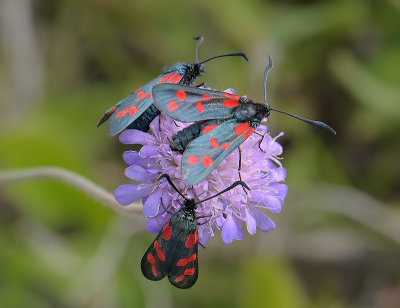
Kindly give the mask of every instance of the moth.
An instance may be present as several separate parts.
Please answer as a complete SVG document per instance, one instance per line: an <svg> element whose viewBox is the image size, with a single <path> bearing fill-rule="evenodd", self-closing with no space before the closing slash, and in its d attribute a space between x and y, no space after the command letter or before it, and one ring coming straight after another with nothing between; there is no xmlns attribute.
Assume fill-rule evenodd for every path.
<svg viewBox="0 0 400 308"><path fill-rule="evenodd" d="M180 210L172 214L171 218L169 219L158 234L153 242L145 253L141 261L141 269L144 276L150 280L160 280L168 275L168 278L171 284L178 288L184 289L192 287L198 279L198 245L200 244L198 240L198 219L207 217L205 216L196 216L195 212L198 204L216 197L232 189L238 185L250 189L244 182L237 181L227 188L213 196L200 201L193 199L186 198L176 187L171 180L168 175L164 174L160 178L165 178L170 184L184 200Z"/></svg>
<svg viewBox="0 0 400 308"><path fill-rule="evenodd" d="M254 101L246 96L240 96L222 92L179 85L158 85L153 88L154 103L161 112L174 119L183 122L196 122L176 135L171 144L171 148L182 152L181 171L184 181L189 185L197 184L207 177L218 165L224 159L233 151L239 147L256 129L263 119L269 117L271 111L279 112L323 128L334 134L337 134L331 127L322 122L308 119L273 108L267 103L267 94L266 87L268 72L272 67L272 61L269 57L269 65L265 68L264 81L265 98L263 103Z"/></svg>
<svg viewBox="0 0 400 308"><path fill-rule="evenodd" d="M140 130L145 132L149 130L149 126L153 119L159 115L159 111L153 103L152 90L155 85L162 84L170 84L189 85L193 84L197 77L204 73L204 63L217 58L231 56L241 56L248 62L247 56L241 52L225 54L213 57L201 62L198 61L198 48L203 41L203 37L197 37L198 42L196 48L196 63L190 63L178 62L166 68L161 75L150 81L141 87L134 91L128 96L120 101L114 106L105 112L104 116L102 117L97 126L98 127L108 120L109 122L108 132L111 137L118 134L127 128Z"/></svg>

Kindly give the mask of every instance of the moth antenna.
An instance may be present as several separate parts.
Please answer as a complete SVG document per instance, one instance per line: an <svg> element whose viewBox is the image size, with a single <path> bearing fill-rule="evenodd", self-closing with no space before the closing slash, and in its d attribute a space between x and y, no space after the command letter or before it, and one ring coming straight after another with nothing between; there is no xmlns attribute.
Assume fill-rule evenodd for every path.
<svg viewBox="0 0 400 308"><path fill-rule="evenodd" d="M199 62L198 53L199 46L203 43L204 39L204 37L202 36L198 36L194 38L194 39L198 41L196 45L196 63L198 63Z"/></svg>
<svg viewBox="0 0 400 308"><path fill-rule="evenodd" d="M188 200L177 188L173 183L169 176L170 175L164 174L162 175L157 179L160 180L163 178L165 178L168 182L175 190L178 194L186 200Z"/></svg>
<svg viewBox="0 0 400 308"><path fill-rule="evenodd" d="M334 129L328 125L320 121L313 120L309 119L289 113L281 110L270 108L268 108L272 111L279 112L303 121L312 125L320 127L327 130L332 133L336 135L336 133ZM267 79L269 70L273 67L272 60L270 56L269 57L269 63L265 70L264 79L264 101L267 106L270 106L267 102Z"/></svg>
<svg viewBox="0 0 400 308"><path fill-rule="evenodd" d="M264 102L267 106L268 105L267 100L267 79L269 70L273 67L272 60L270 56L269 57L269 63L267 67L265 68L264 79Z"/></svg>
<svg viewBox="0 0 400 308"><path fill-rule="evenodd" d="M309 119L296 115L280 110L276 109L270 108L271 111L279 112L292 117L303 121L312 125L320 127L327 130L331 133L336 135L336 131L331 127L323 122Z"/></svg>
<svg viewBox="0 0 400 308"><path fill-rule="evenodd" d="M249 190L249 191L251 190L244 182L240 181L237 181L232 184L232 185L220 192L216 194L215 195L200 201L195 204L196 205L201 203L205 201L207 201L220 195L232 189L238 185L240 185L245 188Z"/></svg>
<svg viewBox="0 0 400 308"><path fill-rule="evenodd" d="M203 61L199 63L203 64L211 60L218 58L232 56L239 56L243 57L247 62L248 60L248 59L246 55L244 53L240 52L235 52L237 53L233 53L225 54L221 55L212 57L204 61Z"/></svg>

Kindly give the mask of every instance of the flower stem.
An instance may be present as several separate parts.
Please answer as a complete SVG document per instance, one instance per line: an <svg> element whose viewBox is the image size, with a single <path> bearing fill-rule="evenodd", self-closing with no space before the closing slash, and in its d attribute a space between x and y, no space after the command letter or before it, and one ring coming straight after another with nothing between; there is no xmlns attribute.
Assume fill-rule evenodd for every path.
<svg viewBox="0 0 400 308"><path fill-rule="evenodd" d="M2 171L0 171L0 185L3 185L7 183L24 181L47 178L59 180L85 192L89 195L110 207L121 212L141 215L142 211L139 201L127 206L123 206L116 201L113 195L102 187L94 183L81 175L66 169L60 167L50 166L44 166L42 167L38 167L23 169L17 169Z"/></svg>

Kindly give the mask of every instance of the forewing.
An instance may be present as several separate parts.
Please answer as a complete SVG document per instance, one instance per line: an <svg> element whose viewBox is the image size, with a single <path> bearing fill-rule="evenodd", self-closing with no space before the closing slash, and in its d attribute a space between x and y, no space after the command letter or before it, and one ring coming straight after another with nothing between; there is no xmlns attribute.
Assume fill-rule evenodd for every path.
<svg viewBox="0 0 400 308"><path fill-rule="evenodd" d="M189 185L193 185L198 183L208 176L217 165L254 132L255 128L251 127L248 122L238 122L235 118L224 122L218 126L204 127L202 135L192 141L187 147L182 157L181 164L181 171L184 181Z"/></svg>
<svg viewBox="0 0 400 308"><path fill-rule="evenodd" d="M111 136L118 134L143 114L153 103L151 91L154 86L161 83L177 83L182 79L181 75L173 73L163 74L152 80L141 87L119 102L112 108L108 110L99 123L100 125L109 118L109 126L108 131Z"/></svg>
<svg viewBox="0 0 400 308"><path fill-rule="evenodd" d="M165 114L177 120L184 122L192 122L211 119L227 119L233 116L232 113L234 107L238 106L240 97L235 95L230 94L223 92L215 91L180 85L165 84L155 86L152 91L154 99L154 102L158 109Z"/></svg>
<svg viewBox="0 0 400 308"><path fill-rule="evenodd" d="M143 274L147 279L154 280L159 280L166 276L171 262L171 254L169 250L172 242L171 237L172 227L169 220L164 226L162 230L158 234L156 238L146 252L143 257L141 261L141 269Z"/></svg>
<svg viewBox="0 0 400 308"><path fill-rule="evenodd" d="M175 243L173 251L171 248L171 261L168 273L168 278L171 284L176 287L184 289L192 287L198 279L198 241L197 220L193 221L183 221L173 230Z"/></svg>

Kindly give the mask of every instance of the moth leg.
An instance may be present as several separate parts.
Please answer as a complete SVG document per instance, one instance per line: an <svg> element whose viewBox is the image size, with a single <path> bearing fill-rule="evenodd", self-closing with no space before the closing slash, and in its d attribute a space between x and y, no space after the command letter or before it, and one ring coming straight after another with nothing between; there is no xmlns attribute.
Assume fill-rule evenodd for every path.
<svg viewBox="0 0 400 308"><path fill-rule="evenodd" d="M241 173L241 166L242 150L240 145L238 149L239 151L239 159L238 170L239 180L243 182L242 180ZM247 194L247 193L246 189L242 186L243 191Z"/></svg>
<svg viewBox="0 0 400 308"><path fill-rule="evenodd" d="M161 204L164 209L168 214L172 215L174 213L169 212L165 207L162 201L162 198L160 198L160 200Z"/></svg>
<svg viewBox="0 0 400 308"><path fill-rule="evenodd" d="M200 242L197 243L205 249L207 248Z"/></svg>
<svg viewBox="0 0 400 308"><path fill-rule="evenodd" d="M207 220L203 222L199 223L198 221L197 225L203 225L211 221L213 219L208 219L210 220ZM212 217L212 215L204 215L196 217L196 219L204 218L208 217Z"/></svg>
<svg viewBox="0 0 400 308"><path fill-rule="evenodd" d="M256 131L253 133L255 133L262 137L260 141L258 142L258 146L260 150L261 151L265 153L267 153L261 148L261 144L265 136L265 134L262 134Z"/></svg>
<svg viewBox="0 0 400 308"><path fill-rule="evenodd" d="M195 86L197 88L204 86L205 86L205 83L203 82Z"/></svg>
<svg viewBox="0 0 400 308"><path fill-rule="evenodd" d="M180 127L174 119L173 123L174 121L175 126Z"/></svg>

